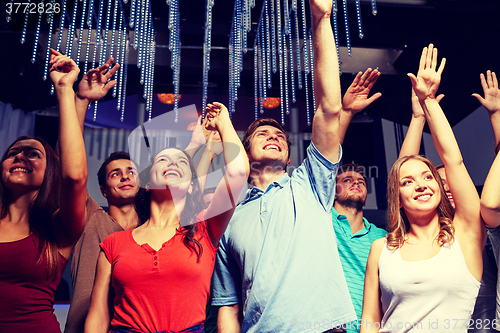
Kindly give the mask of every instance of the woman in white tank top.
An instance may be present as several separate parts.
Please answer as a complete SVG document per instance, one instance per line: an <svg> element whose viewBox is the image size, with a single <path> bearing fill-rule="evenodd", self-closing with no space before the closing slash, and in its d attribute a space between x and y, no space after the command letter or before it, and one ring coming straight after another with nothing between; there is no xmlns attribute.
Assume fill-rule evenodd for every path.
<svg viewBox="0 0 500 333"><path fill-rule="evenodd" d="M439 175L432 163L427 159L417 155L402 157L395 162L388 176L388 201L389 233L386 238L374 241L367 263L361 332L467 332L469 325L479 324L469 322L478 292L482 273L482 251L485 240L485 229L481 220L479 198L474 185L464 165L460 151L451 128L435 97L445 63L444 58L437 70L437 50L431 44L423 50L417 77L409 73L412 84L429 126L437 150L444 164L449 187L455 203L455 213L448 200Z"/></svg>

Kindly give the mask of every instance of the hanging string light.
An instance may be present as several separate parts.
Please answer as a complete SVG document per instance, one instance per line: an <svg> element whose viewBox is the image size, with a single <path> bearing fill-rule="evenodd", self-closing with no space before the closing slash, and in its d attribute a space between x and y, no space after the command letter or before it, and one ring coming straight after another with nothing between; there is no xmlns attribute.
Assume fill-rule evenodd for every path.
<svg viewBox="0 0 500 333"><path fill-rule="evenodd" d="M140 70L140 82L143 86L143 94L146 109L151 117L156 42L151 9L151 0L132 0L126 14L123 7L129 0L73 0L72 12L67 14L67 2L72 0L61 0L61 10L55 48L61 50L65 28L67 32L65 48L67 55L80 63L85 27L87 31L83 74L87 72L88 66L102 65L111 55L122 65L114 78L119 82L113 89L113 96L117 98L117 109L122 110L121 121L124 119L128 67L129 45L137 49L137 65ZM253 46L254 58L254 74L255 116L264 112L263 104L268 98L268 90L272 88L273 73L279 75L279 83L281 106L281 122L285 124L285 115L289 114L290 97L293 104L297 101L297 88L305 91L307 122L311 123L309 101L312 97L312 106L315 110L314 87L313 49L310 23L306 19L306 0L263 0ZM251 12L255 5L255 0L235 0L230 33L229 58L229 102L230 116L234 112L243 69L243 56L248 50L248 35L252 27ZM173 73L175 121L178 122L178 108L180 92L180 68L181 61L179 0L166 0L169 10L169 49L171 53L171 68ZM214 0L206 0L205 31L203 49L203 76L202 113L207 103L208 85L208 75L210 67L211 38ZM49 50L52 45L52 32L55 19L52 13L47 18L49 33L43 78L47 79ZM342 0L342 8L348 53L351 56L351 40L347 8L347 0ZM338 51L339 44L337 0L332 0L333 6L332 11L333 27ZM358 32L359 39L364 37L360 0L355 0ZM35 35L31 61L34 61L36 57L42 18L41 14L37 16L38 22ZM29 18L27 13L24 17L20 43L25 43ZM371 8L373 16L377 14L376 0L371 0ZM79 39L76 54L73 54L75 39ZM129 30L134 29L134 38L131 42ZM94 106L94 120L97 116L97 102ZM11 21L11 13L6 13L6 21ZM56 0L44 0L50 2L53 6ZM79 31L77 37L77 23L79 23Z"/></svg>
<svg viewBox="0 0 500 333"><path fill-rule="evenodd" d="M117 97L117 109L121 111L121 121L124 117L127 80L128 74L128 63L130 39L128 26L135 29L134 46L138 47L138 63L141 69L141 84L143 84L143 97L151 119L155 50L156 46L150 0L132 0L130 6L130 18L128 23L124 7L128 0L61 0L61 5L54 0L43 0L42 5L46 2L54 9L46 14L46 20L49 26L48 31L47 45L44 62L43 79L47 80L51 47L57 50L64 49L64 53L78 63L83 62L83 75L87 72L90 64L91 68L102 65L111 57L115 58L115 62L121 65L120 69L115 75L118 84L113 87L113 97ZM178 0L171 0L174 6L174 25L170 32L174 35L175 67L174 79L177 83L177 93L179 84L180 56L180 17L178 9ZM43 11L38 11L31 61L35 63L42 24ZM23 28L21 34L21 43L25 42L28 29L29 15L30 10L27 10L23 21ZM60 15L53 44L54 14ZM97 101L92 104L94 121L97 117ZM11 20L13 11L5 13L7 22ZM68 1L73 3L72 11L67 9ZM86 46L83 41L85 28L87 32ZM84 59L80 56L85 45L85 54ZM28 0L22 4L29 5L32 1ZM10 6L14 4L13 0L9 0ZM64 45L64 31L67 31ZM55 88L51 85L51 95ZM75 52L74 51L76 41L78 43Z"/></svg>

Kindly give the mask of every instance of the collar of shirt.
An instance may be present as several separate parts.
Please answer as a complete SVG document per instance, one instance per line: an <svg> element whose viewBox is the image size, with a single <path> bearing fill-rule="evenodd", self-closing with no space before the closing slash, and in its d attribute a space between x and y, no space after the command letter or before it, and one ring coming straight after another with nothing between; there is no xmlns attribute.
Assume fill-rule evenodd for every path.
<svg viewBox="0 0 500 333"><path fill-rule="evenodd" d="M255 186L247 190L247 192L245 198L241 203L242 204L249 202L258 198L264 194L268 192L273 188L278 187L283 188L286 183L290 180L290 178L286 172L277 180L269 184L265 192L263 190L256 187Z"/></svg>
<svg viewBox="0 0 500 333"><path fill-rule="evenodd" d="M352 230L349 222L346 216L339 214L332 206L332 218L336 221L337 221L339 225L342 229L345 236L350 238L362 236L366 234L370 231L371 227L370 223L363 217L364 227L355 234L353 236L352 231Z"/></svg>

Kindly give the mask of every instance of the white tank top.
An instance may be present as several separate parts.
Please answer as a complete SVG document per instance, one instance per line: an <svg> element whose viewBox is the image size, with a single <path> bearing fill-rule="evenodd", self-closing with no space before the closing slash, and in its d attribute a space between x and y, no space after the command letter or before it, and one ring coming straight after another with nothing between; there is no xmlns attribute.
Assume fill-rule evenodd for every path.
<svg viewBox="0 0 500 333"><path fill-rule="evenodd" d="M467 332L470 320L478 293L480 284L472 275L468 269L459 244L456 238L451 246L446 243L434 257L425 260L408 262L402 260L399 248L393 252L384 245L379 261L379 275L383 316L380 332Z"/></svg>

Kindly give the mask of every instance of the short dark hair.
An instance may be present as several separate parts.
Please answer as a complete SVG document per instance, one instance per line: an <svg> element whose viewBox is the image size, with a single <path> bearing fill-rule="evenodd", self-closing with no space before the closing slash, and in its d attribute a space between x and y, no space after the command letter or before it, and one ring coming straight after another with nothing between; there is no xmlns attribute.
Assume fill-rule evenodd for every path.
<svg viewBox="0 0 500 333"><path fill-rule="evenodd" d="M99 169L97 174L99 186L105 187L106 185L106 168L108 164L115 160L126 159L124 160L129 160L133 162L130 157L130 154L124 151L118 151L110 154L110 156L104 161Z"/></svg>
<svg viewBox="0 0 500 333"><path fill-rule="evenodd" d="M367 180L365 176L365 168L354 162L350 162L352 163L347 163L342 165L338 170L337 175L337 179L342 174L346 172L352 171L360 174L364 179L366 184L368 184Z"/></svg>
<svg viewBox="0 0 500 333"><path fill-rule="evenodd" d="M288 157L290 157L290 148L292 144L290 140L288 135L281 125L275 119L271 118L260 118L253 121L248 128L242 140L242 143L244 147L246 152L249 152L250 148L250 139L253 134L259 127L264 126L270 126L274 127L278 129L284 133L286 137L288 148Z"/></svg>

